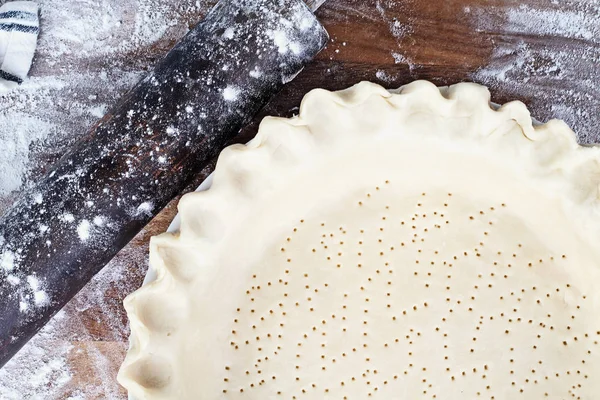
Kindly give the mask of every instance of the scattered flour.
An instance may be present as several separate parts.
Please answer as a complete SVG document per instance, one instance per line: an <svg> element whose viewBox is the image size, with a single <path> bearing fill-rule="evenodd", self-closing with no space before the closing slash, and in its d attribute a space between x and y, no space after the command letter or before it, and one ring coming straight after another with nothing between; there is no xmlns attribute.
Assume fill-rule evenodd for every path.
<svg viewBox="0 0 600 400"><path fill-rule="evenodd" d="M29 115L23 112L16 112L14 113L0 113L0 149L2 149L2 156L0 159L0 195L6 194L21 187L23 176L27 169L29 162L29 147L35 142L48 136L53 129L53 123L45 121L38 117Z"/></svg>
<svg viewBox="0 0 600 400"><path fill-rule="evenodd" d="M403 24L394 14L388 12L387 8L391 6L397 8L396 2L388 0L386 1L381 0L377 0L375 5L378 12L383 20L388 24L390 31L395 38L401 39L411 32L412 30L411 26L407 24Z"/></svg>
<svg viewBox="0 0 600 400"><path fill-rule="evenodd" d="M301 46L297 43L289 40L286 33L284 29L272 30L267 31L268 38L271 38L276 45L280 54L285 54L291 51L294 54L300 54L301 50Z"/></svg>
<svg viewBox="0 0 600 400"><path fill-rule="evenodd" d="M87 110L92 117L100 118L104 116L106 114L107 110L107 106L105 104L102 104L92 107Z"/></svg>
<svg viewBox="0 0 600 400"><path fill-rule="evenodd" d="M33 291L38 290L40 286L39 281L35 276L31 275L27 277L27 281Z"/></svg>
<svg viewBox="0 0 600 400"><path fill-rule="evenodd" d="M74 0L67 2L56 0L38 0L41 12L41 31L36 55L29 78L15 90L0 97L0 214L4 211L13 198L64 153L65 149L78 138L145 74L148 67L194 24L214 2L210 0L161 1L157 0ZM116 370L124 355L128 331L126 318L121 305L123 293L129 293L139 286L146 267L145 251L132 252L125 249L0 370L0 400L82 399L126 399L126 394L115 380ZM15 273L19 255L10 251L0 252L0 276L12 285L22 285L28 289L20 300L20 310L25 313L51 302L43 281L32 275L19 276ZM76 221L72 214L63 214L61 220L72 223L82 241L111 221L100 215L88 221ZM44 200L40 194L32 197L34 204L42 204Z"/></svg>
<svg viewBox="0 0 600 400"><path fill-rule="evenodd" d="M74 216L72 214L68 213L62 215L62 219L66 222L74 222Z"/></svg>
<svg viewBox="0 0 600 400"><path fill-rule="evenodd" d="M558 9L554 10L550 9L539 10L524 4L518 6L509 8L506 12L507 25L511 31L517 33L555 36L591 40L597 38L598 28L598 8L581 8L574 11L570 10ZM570 5L568 1L564 5Z"/></svg>
<svg viewBox="0 0 600 400"><path fill-rule="evenodd" d="M399 6L397 1L393 0L376 0L375 7L377 12L381 20L388 25L389 31L396 40L397 44L397 48L391 50L391 54L396 64L408 64L412 69L412 65L406 54L403 42L402 44L403 39L413 32L413 24L410 19L402 15L398 15L397 11Z"/></svg>
<svg viewBox="0 0 600 400"><path fill-rule="evenodd" d="M87 55L95 56L103 54L127 51L151 44L162 38L169 27L176 25L176 21L168 17L172 13L167 2L152 0L136 0L129 2L90 0L76 0L68 2L57 0L41 0L40 4L43 34L40 39L41 54L49 53L53 56L75 55L79 57Z"/></svg>
<svg viewBox="0 0 600 400"><path fill-rule="evenodd" d="M0 400L93 399L126 399L125 391L117 384L115 377L127 346L126 340L128 332L127 322L121 304L122 299L114 293L128 293L140 286L147 264L147 254L134 245L125 248L62 310L14 357L0 371ZM27 276L28 286L40 293L44 285L34 276ZM24 311L32 306L27 302L23 302ZM134 242L149 234L142 232ZM98 331L98 326L104 327Z"/></svg>
<svg viewBox="0 0 600 400"><path fill-rule="evenodd" d="M223 98L228 101L236 101L238 98L240 94L240 90L238 88L230 86L227 86L223 91Z"/></svg>
<svg viewBox="0 0 600 400"><path fill-rule="evenodd" d="M392 51L391 54L396 64L407 64L408 62L407 58L403 55L397 52Z"/></svg>
<svg viewBox="0 0 600 400"><path fill-rule="evenodd" d="M33 299L36 306L39 307L48 304L50 300L46 292L40 290L34 292L34 297Z"/></svg>
<svg viewBox="0 0 600 400"><path fill-rule="evenodd" d="M0 371L0 398L4 400L40 399L58 399L62 387L70 381L72 375L67 363L67 357L73 346L65 341L55 340L56 329L65 321L66 311L59 311L53 319L12 359Z"/></svg>
<svg viewBox="0 0 600 400"><path fill-rule="evenodd" d="M110 106L144 74L149 62L142 54L154 52L163 53L174 40L185 34L191 22L196 22L211 2L207 0L191 1L132 0L125 2L114 0L75 0L67 2L56 0L37 0L40 6L41 28L36 55L30 76L19 88L0 97L0 147L2 154L0 161L0 214L9 201L9 194L22 188L30 175L45 167L61 155L64 147L86 132L94 121L103 116ZM158 50L150 47L159 44ZM140 59L140 64L131 61Z"/></svg>
<svg viewBox="0 0 600 400"><path fill-rule="evenodd" d="M262 72L261 71L257 69L253 69L253 70L249 72L249 75L254 78L260 78L262 76Z"/></svg>
<svg viewBox="0 0 600 400"><path fill-rule="evenodd" d="M90 237L90 230L91 226L89 221L84 219L78 224L77 228L77 232L80 240L83 242L87 241Z"/></svg>
<svg viewBox="0 0 600 400"><path fill-rule="evenodd" d="M233 39L235 34L234 28L230 27L228 28L227 28L223 34L223 38L228 39Z"/></svg>
<svg viewBox="0 0 600 400"><path fill-rule="evenodd" d="M141 214L150 214L154 208L154 206L152 202L142 202L137 208L136 212L138 215Z"/></svg>
<svg viewBox="0 0 600 400"><path fill-rule="evenodd" d="M598 64L600 60L600 3L581 0L545 3L544 9L538 9L531 6L515 4L492 9L472 7L468 13L475 30L494 33L494 49L490 63L473 74L473 80L487 85L501 92L508 99L524 99L535 117L542 120L557 118L564 120L575 130L581 143L600 143L600 114L596 112L600 107L600 84L598 80Z"/></svg>
<svg viewBox="0 0 600 400"><path fill-rule="evenodd" d="M376 75L376 78L387 83L389 83L393 81L394 79L394 77L388 74L386 71L382 70L378 70L375 75Z"/></svg>
<svg viewBox="0 0 600 400"><path fill-rule="evenodd" d="M150 49L151 44L176 39L186 31L189 21L182 14L198 15L214 2L139 0L76 0L69 2L54 0L39 0L42 11L42 29L37 56L31 78L17 90L0 99L0 149L8 149L0 160L0 197L19 189L32 171L38 171L48 164L47 153L40 157L39 144L59 155L64 147L86 131L88 127L143 75L149 61L138 53L160 54L165 51ZM512 98L527 98L539 118L557 117L565 119L577 130L583 141L599 141L594 127L600 125L600 116L590 111L600 109L596 71L600 56L597 46L599 35L599 6L590 1L564 1L570 11L562 10L553 2L555 9L538 10L530 6L508 5L494 10L504 12L501 22L487 9L472 6L465 10L476 30L498 32L492 62L474 74L473 79L503 91ZM72 343L103 341L125 342L128 330L125 315L114 316L121 300L114 294L129 292L139 286L146 264L146 258L136 259L131 256L141 253L125 249L106 267L0 371L0 399L125 399L124 393L114 380L116 362L110 363L111 351L83 344L76 348ZM410 33L410 29L387 10L391 0L376 0L376 11L389 28L398 43ZM25 309L45 302L43 284L27 278L33 298L22 303ZM99 215L82 228L83 220L75 226L81 238L106 222ZM77 376L70 366L72 358L86 354L86 376ZM558 38L555 45L513 38L511 34ZM7 272L14 268L16 254L4 253L0 255L0 269ZM287 43L284 36L274 32L272 37L280 51L294 51L293 44ZM407 63L399 45L391 53L396 63ZM143 202L132 212L147 213L153 209L153 203ZM61 217L68 222L75 222L73 215L66 214ZM378 79L389 78L384 71L378 71ZM97 324L110 327L98 334ZM262 71L251 71L251 76L259 78ZM126 345L115 356L121 360ZM8 279L18 283L18 278L8 274ZM74 59L79 68L73 73ZM237 92L222 95L237 97Z"/></svg>
<svg viewBox="0 0 600 400"><path fill-rule="evenodd" d="M15 254L10 251L6 251L1 254L0 255L0 268L1 268L6 271L10 271L14 269L15 265Z"/></svg>

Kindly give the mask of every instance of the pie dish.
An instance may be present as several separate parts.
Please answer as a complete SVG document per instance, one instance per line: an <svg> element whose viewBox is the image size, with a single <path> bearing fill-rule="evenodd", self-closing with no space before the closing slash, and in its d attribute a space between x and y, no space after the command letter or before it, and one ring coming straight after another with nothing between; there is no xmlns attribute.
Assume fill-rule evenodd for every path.
<svg viewBox="0 0 600 400"><path fill-rule="evenodd" d="M118 378L134 399L426 399L593 398L600 390L600 316L599 192L600 178L600 149L579 146L572 131L561 120L535 126L525 105L515 101L493 109L487 88L469 82L441 88L419 80L392 92L367 81L337 93L316 89L305 96L297 118L265 118L255 139L246 145L234 145L221 152L210 190L185 195L179 203L180 230L152 238L149 255L156 277L126 299L125 304L131 323L131 344Z"/></svg>

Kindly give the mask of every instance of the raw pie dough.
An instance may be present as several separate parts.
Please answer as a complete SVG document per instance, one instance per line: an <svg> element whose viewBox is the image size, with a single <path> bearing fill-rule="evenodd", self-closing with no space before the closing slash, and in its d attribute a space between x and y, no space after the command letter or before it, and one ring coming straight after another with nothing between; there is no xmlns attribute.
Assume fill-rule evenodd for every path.
<svg viewBox="0 0 600 400"><path fill-rule="evenodd" d="M488 89L468 82L444 88L419 80L392 93L377 85L365 82L338 93L315 89L304 98L298 118L265 118L255 139L247 145L234 145L222 151L210 191L188 194L180 201L181 232L161 235L151 240L150 259L158 278L128 297L125 304L131 321L131 347L118 377L134 399L535 399L597 399L600 392L600 290L599 217L600 149L579 147L571 130L561 120L534 127L526 107L517 101L492 110Z"/></svg>

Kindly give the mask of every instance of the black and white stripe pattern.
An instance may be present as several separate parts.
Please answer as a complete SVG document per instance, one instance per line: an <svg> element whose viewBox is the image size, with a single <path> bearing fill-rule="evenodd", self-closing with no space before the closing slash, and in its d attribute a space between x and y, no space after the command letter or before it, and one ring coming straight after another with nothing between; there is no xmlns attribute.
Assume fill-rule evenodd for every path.
<svg viewBox="0 0 600 400"><path fill-rule="evenodd" d="M24 81L22 79L17 76L7 72L0 70L0 79L3 79L7 81L14 82L18 84L20 84Z"/></svg>
<svg viewBox="0 0 600 400"><path fill-rule="evenodd" d="M30 12L22 11L16 11L12 10L14 11L8 11L0 13L0 20L13 19L19 19L27 21L37 21L38 17L38 15Z"/></svg>
<svg viewBox="0 0 600 400"><path fill-rule="evenodd" d="M29 1L12 1L6 3L0 7L0 93L9 90L22 83L26 77L31 65L37 42L37 37L39 33L38 5Z"/></svg>
<svg viewBox="0 0 600 400"><path fill-rule="evenodd" d="M7 31L15 31L25 33L33 33L37 34L39 29L39 28L34 26L30 26L13 23L8 24L4 23L0 23L0 30Z"/></svg>

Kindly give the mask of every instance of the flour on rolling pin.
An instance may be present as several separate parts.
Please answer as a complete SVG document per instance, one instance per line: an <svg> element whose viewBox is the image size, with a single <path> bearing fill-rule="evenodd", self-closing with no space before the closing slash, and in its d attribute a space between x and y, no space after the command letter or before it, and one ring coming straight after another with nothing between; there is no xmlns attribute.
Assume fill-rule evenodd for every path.
<svg viewBox="0 0 600 400"><path fill-rule="evenodd" d="M292 0L236 0L218 3L202 22L185 37L115 108L93 127L90 133L76 144L38 184L23 195L0 221L0 297L7 300L0 305L0 365L57 311L124 245L172 198L180 192L188 181L235 135L284 83L292 79L327 42L327 34L303 3Z"/></svg>

